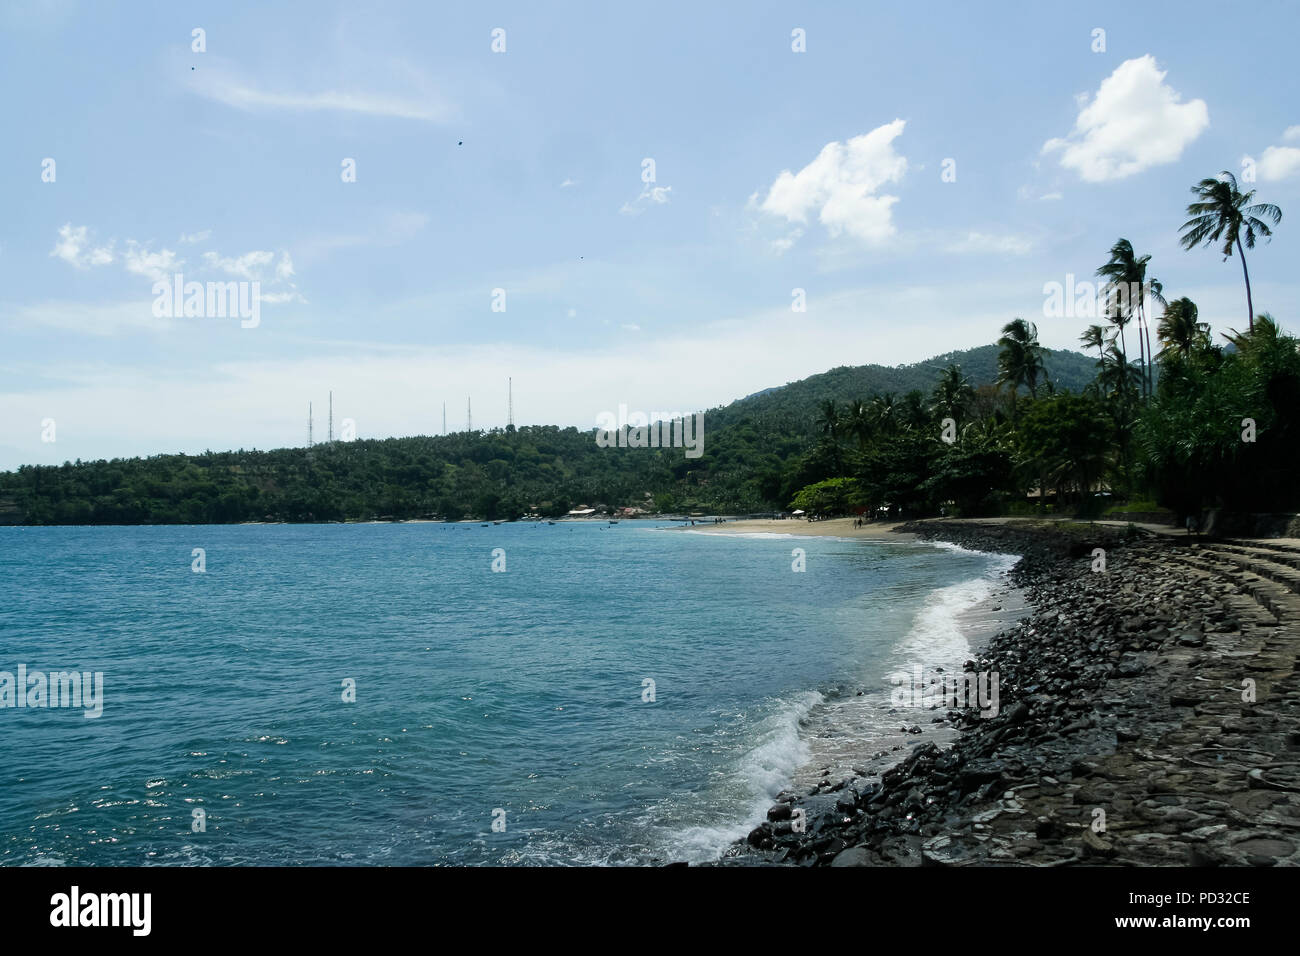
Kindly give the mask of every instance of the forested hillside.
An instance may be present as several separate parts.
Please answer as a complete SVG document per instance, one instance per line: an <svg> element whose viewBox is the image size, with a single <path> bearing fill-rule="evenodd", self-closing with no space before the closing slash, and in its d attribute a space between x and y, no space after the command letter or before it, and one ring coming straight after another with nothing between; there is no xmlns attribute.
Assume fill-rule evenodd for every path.
<svg viewBox="0 0 1300 956"><path fill-rule="evenodd" d="M997 347L986 346L896 368L873 365L839 368L705 412L704 456L690 460L681 449L599 448L589 430L541 426L483 432L368 440L265 451L243 450L27 467L0 475L0 523L57 524L160 523L223 523L256 520L316 521L427 517L513 518L535 509L545 515L561 514L576 505L639 506L667 512L686 510L747 511L784 508L803 482L798 459L814 445L818 404L917 390L929 394L945 365L957 363L976 384L991 385L998 378ZM1077 353L1053 353L1048 368L1061 387L1083 387L1096 363Z"/></svg>

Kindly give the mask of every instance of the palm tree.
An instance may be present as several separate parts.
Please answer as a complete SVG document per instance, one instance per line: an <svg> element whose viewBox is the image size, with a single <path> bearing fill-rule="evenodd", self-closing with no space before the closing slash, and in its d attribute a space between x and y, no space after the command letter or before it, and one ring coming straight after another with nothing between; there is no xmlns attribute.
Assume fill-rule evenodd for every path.
<svg viewBox="0 0 1300 956"><path fill-rule="evenodd" d="M842 422L842 428L845 435L856 438L860 449L866 447L873 435L873 426L870 407L856 399L851 401Z"/></svg>
<svg viewBox="0 0 1300 956"><path fill-rule="evenodd" d="M838 408L833 400L827 399L820 403L817 422L818 431L825 437L833 441L840 436L842 429L842 424Z"/></svg>
<svg viewBox="0 0 1300 956"><path fill-rule="evenodd" d="M1266 218L1275 226L1280 223L1282 212L1278 206L1266 203L1252 203L1256 191L1241 193L1232 172L1223 171L1218 178L1205 178L1190 189L1200 200L1188 205L1187 212L1191 217L1181 228L1181 244L1188 250L1202 244L1217 244L1221 239L1224 261L1231 256L1234 244L1241 258L1247 295L1249 328L1254 328L1254 313L1249 276L1244 249L1254 248L1257 237L1271 238L1272 232ZM1242 233L1244 226L1244 248Z"/></svg>
<svg viewBox="0 0 1300 956"><path fill-rule="evenodd" d="M1163 359L1167 354L1176 353L1187 359L1194 349L1209 342L1209 324L1198 322L1198 309L1194 302L1185 297L1169 302L1159 323L1157 333L1158 339L1163 347L1156 357Z"/></svg>
<svg viewBox="0 0 1300 956"><path fill-rule="evenodd" d="M1037 398L1039 376L1045 376L1043 357L1049 352L1039 344L1036 324L1017 317L1002 328L1002 334L997 343L1000 349L998 358L999 372L998 385L1011 385L1013 399L1018 388L1022 385L1028 386L1032 398Z"/></svg>
<svg viewBox="0 0 1300 956"><path fill-rule="evenodd" d="M1105 329L1099 325L1090 325L1080 337L1080 343L1086 348L1097 348L1099 352L1099 361L1104 359L1104 349L1107 342L1105 335Z"/></svg>
<svg viewBox="0 0 1300 956"><path fill-rule="evenodd" d="M1156 278L1147 279L1147 268L1151 255L1137 256L1130 241L1121 237L1111 248L1109 260L1097 270L1097 275L1108 280L1104 290L1116 307L1115 314L1122 336L1123 324L1132 319L1137 319L1140 363L1143 373L1143 394L1148 394L1150 382L1150 334L1146 326L1145 299L1148 294L1163 305L1162 285ZM1143 344L1144 329L1146 333L1146 345Z"/></svg>
<svg viewBox="0 0 1300 956"><path fill-rule="evenodd" d="M893 393L873 396L871 403L871 417L874 424L877 428L887 433L895 430L897 418L896 413L896 400Z"/></svg>
<svg viewBox="0 0 1300 956"><path fill-rule="evenodd" d="M1260 314L1248 332L1243 334L1234 329L1230 329L1230 334L1223 335L1238 351L1244 354L1262 350L1267 346L1276 344L1281 332L1280 327L1270 313L1265 312Z"/></svg>
<svg viewBox="0 0 1300 956"><path fill-rule="evenodd" d="M1103 395L1109 398L1117 399L1121 416L1129 404L1132 393L1137 390L1141 381L1141 374L1137 367L1127 362L1126 356L1112 342L1104 354L1097 380Z"/></svg>
<svg viewBox="0 0 1300 956"><path fill-rule="evenodd" d="M975 396L974 389L957 364L951 364L941 372L931 395L932 408L942 417L950 417L957 421L961 421Z"/></svg>

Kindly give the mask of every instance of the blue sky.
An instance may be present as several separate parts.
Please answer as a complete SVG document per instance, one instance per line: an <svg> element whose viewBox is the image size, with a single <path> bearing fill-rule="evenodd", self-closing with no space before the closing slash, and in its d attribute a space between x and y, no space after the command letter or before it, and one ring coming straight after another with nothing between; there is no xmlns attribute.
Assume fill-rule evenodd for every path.
<svg viewBox="0 0 1300 956"><path fill-rule="evenodd" d="M995 340L999 326L1018 314L1037 321L1045 345L1072 348L1089 318L1045 318L1043 284L1090 277L1120 235L1148 253L1168 296L1189 295L1218 332L1246 321L1239 262L1176 243L1193 182L1251 160L1259 194L1287 213L1274 241L1249 253L1256 306L1295 331L1300 296L1295 270L1300 191L1300 100L1292 56L1300 15L1293 4L1255 2L1240 16L1209 4L1004 4L997 15L965 3L550 5L87 3L17 0L0 7L0 66L5 144L0 160L0 467L128 455L304 444L309 400L322 436L327 391L361 437L430 433L463 428L469 395L477 428L505 424L507 377L513 377L516 422L591 425L605 409L701 409L842 364L907 362ZM155 316L153 282L179 272L189 281L260 281L260 324L249 329L233 318ZM791 311L793 289L805 289L807 311ZM356 182L342 182L343 160L356 160ZM492 52L493 29L505 30L505 52ZM806 52L791 50L794 29L805 30ZM56 422L56 441L42 442L43 420ZM505 311L493 311L493 289L505 289ZM206 51L193 51L193 29L203 28Z"/></svg>

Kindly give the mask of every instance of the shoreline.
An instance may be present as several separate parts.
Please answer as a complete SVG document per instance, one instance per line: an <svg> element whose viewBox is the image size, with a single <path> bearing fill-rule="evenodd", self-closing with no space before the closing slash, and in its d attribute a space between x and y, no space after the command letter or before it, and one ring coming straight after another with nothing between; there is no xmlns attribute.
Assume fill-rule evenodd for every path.
<svg viewBox="0 0 1300 956"><path fill-rule="evenodd" d="M837 792L840 782L853 777L876 778L906 758L908 752L924 744L951 745L959 734L955 714L937 705L900 707L891 702L891 690L884 686L869 691L859 690L854 697L842 696L828 699L800 722L800 731L809 731L810 760L795 770L790 783L776 799L793 797L802 792ZM954 624L974 656L981 652L994 633L1014 624L1026 607L1023 591L1014 585L1003 572L993 581L989 595L954 613ZM817 744L819 740L847 738L845 748ZM936 673L945 673L944 665L938 665Z"/></svg>
<svg viewBox="0 0 1300 956"><path fill-rule="evenodd" d="M899 526L904 533L981 550L1024 555L1008 576L1026 595L1025 617L973 650L965 670L999 674L1001 700L997 716L984 720L971 709L948 713L960 730L949 747L923 740L881 774L858 773L780 796L763 823L725 853L716 865L951 866L986 865L1300 865L1300 679L1296 623L1300 623L1300 548L1288 543L1186 541L1137 533L1113 525L932 519ZM804 811L802 833L791 824L797 809Z"/></svg>
<svg viewBox="0 0 1300 956"><path fill-rule="evenodd" d="M745 519L729 520L720 524L714 524L705 520L696 525L685 524L670 530L683 530L707 534L734 535L786 535L794 537L890 538L896 540L917 537L912 534L896 531L902 526L903 522L870 522L859 528L853 528L853 518L830 519L812 522L792 518L788 519Z"/></svg>

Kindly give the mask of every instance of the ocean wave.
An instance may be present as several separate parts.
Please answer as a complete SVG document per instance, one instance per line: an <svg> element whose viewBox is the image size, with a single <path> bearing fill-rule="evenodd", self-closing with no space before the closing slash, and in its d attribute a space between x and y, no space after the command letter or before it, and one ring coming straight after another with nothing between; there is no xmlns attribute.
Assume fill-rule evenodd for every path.
<svg viewBox="0 0 1300 956"><path fill-rule="evenodd" d="M762 820L776 795L790 784L796 770L808 761L811 751L800 732L800 725L816 707L824 703L825 697L817 691L804 691L781 702L773 713L759 722L755 729L756 742L734 764L723 787L724 805L739 807L739 811L710 822L693 824L671 831L665 841L673 858L697 862L716 859L726 847L745 836ZM676 817L684 807L670 808Z"/></svg>

